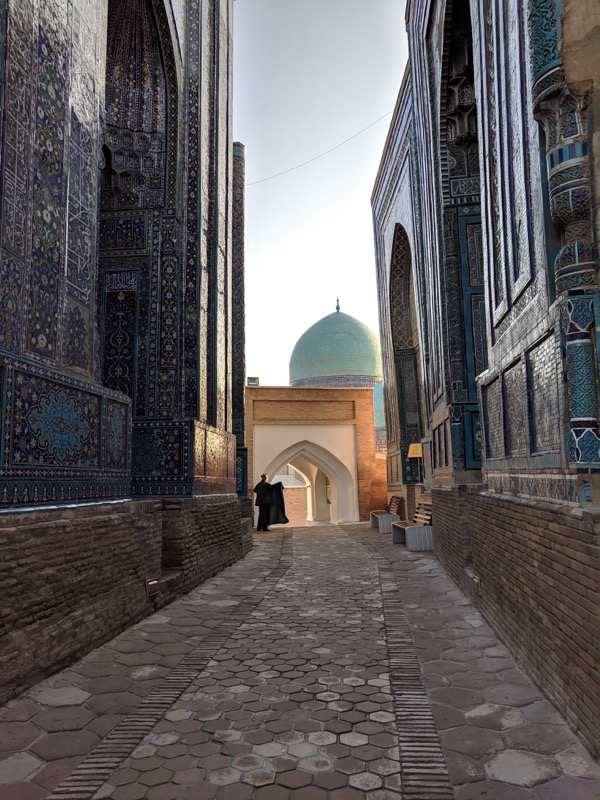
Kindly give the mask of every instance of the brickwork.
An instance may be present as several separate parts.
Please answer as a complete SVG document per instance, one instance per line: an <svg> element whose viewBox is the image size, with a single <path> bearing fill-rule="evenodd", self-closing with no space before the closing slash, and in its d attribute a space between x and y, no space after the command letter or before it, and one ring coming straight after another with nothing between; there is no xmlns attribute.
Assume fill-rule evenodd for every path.
<svg viewBox="0 0 600 800"><path fill-rule="evenodd" d="M369 389L354 388L264 387L246 387L246 432L248 451L249 492L251 492L254 473L254 459L256 427L276 425L296 426L303 425L349 425L353 427L356 452L356 470L358 478L358 499L360 519L368 519L370 510L383 507L386 503L386 458L376 454L373 401L373 391ZM261 464L259 469L266 469L266 465Z"/></svg>
<svg viewBox="0 0 600 800"><path fill-rule="evenodd" d="M434 527L434 547L436 556L451 577L463 591L467 588L465 569L471 560L470 531L467 503L468 495L466 486L457 486L453 487L437 488L432 489L432 512Z"/></svg>
<svg viewBox="0 0 600 800"><path fill-rule="evenodd" d="M435 554L455 582L463 589L468 589L470 570L478 583L472 599L523 665L596 754L600 748L600 604L600 548L598 538L600 523L596 516L580 510L532 500L461 489L433 490ZM470 538L473 565L469 571L468 547Z"/></svg>
<svg viewBox="0 0 600 800"><path fill-rule="evenodd" d="M167 501L153 500L100 505L5 516L0 527L0 582L3 587L1 619L6 634L0 646L0 703L92 649L245 555L251 547L251 529L241 523L237 500L230 497L205 497ZM148 596L146 582L158 579L161 592L151 600Z"/></svg>
<svg viewBox="0 0 600 800"><path fill-rule="evenodd" d="M303 487L285 487L284 497L286 514L289 520L289 524L301 526L305 525L307 520L307 489Z"/></svg>

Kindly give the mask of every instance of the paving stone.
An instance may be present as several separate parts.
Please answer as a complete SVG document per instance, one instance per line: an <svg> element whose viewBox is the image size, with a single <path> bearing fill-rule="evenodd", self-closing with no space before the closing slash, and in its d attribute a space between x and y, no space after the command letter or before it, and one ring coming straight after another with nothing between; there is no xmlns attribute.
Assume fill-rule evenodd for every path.
<svg viewBox="0 0 600 800"><path fill-rule="evenodd" d="M90 698L89 693L78 688L67 687L59 688L52 688L42 684L31 691L31 695L39 704L46 706L61 706L80 705Z"/></svg>
<svg viewBox="0 0 600 800"><path fill-rule="evenodd" d="M44 800L48 792L42 787L34 783L13 783L9 786L0 784L0 800Z"/></svg>
<svg viewBox="0 0 600 800"><path fill-rule="evenodd" d="M526 719L520 709L507 706L499 706L491 703L487 703L470 710L465 713L465 718L469 723L499 731L504 730L518 726L525 725Z"/></svg>
<svg viewBox="0 0 600 800"><path fill-rule="evenodd" d="M431 691L431 696L436 702L450 706L467 709L482 704L484 700L481 692L471 689L456 687L449 687L445 688L436 688Z"/></svg>
<svg viewBox="0 0 600 800"><path fill-rule="evenodd" d="M41 706L27 697L26 699L13 701L0 710L0 720L3 722L25 722L33 718L41 710Z"/></svg>
<svg viewBox="0 0 600 800"><path fill-rule="evenodd" d="M541 786L536 787L533 793L534 800L578 800L596 800L600 797L596 783L585 779L566 776L550 781Z"/></svg>
<svg viewBox="0 0 600 800"><path fill-rule="evenodd" d="M41 732L39 728L32 724L27 722L3 722L0 725L0 753L13 752L24 750L39 737Z"/></svg>
<svg viewBox="0 0 600 800"><path fill-rule="evenodd" d="M470 756L463 753L447 751L445 755L446 762L450 776L453 785L459 785L467 783L483 781L485 777L484 769L479 759Z"/></svg>
<svg viewBox="0 0 600 800"><path fill-rule="evenodd" d="M515 749L529 750L547 754L556 753L576 743L575 736L562 725L557 725L538 723L531 723L513 730L507 731L505 737L509 746Z"/></svg>
<svg viewBox="0 0 600 800"><path fill-rule="evenodd" d="M484 690L486 701L494 704L510 706L525 706L540 698L539 690L532 686L523 686L507 683L502 683L501 685L488 689Z"/></svg>
<svg viewBox="0 0 600 800"><path fill-rule="evenodd" d="M488 760L485 764L486 775L491 779L525 787L531 787L559 776L559 770L556 762L549 757L529 752L508 749L502 752Z"/></svg>
<svg viewBox="0 0 600 800"><path fill-rule="evenodd" d="M372 532L367 525L294 529L291 567L270 580L271 569L277 568L283 534L275 531L259 539L247 557L98 650L0 712L3 724L33 726L38 739L24 745L24 754L34 762L0 762L1 786L9 792L24 783L44 792L53 790L97 742L139 707L142 698L161 685L183 656L210 635L226 632L203 669L147 735L131 745L131 751L101 792L109 800L397 800L402 795L399 755L386 634L394 629L381 598L380 567L394 571L428 692L422 694L423 710L430 700L457 800L555 800L549 790L578 791L582 780L586 789L600 787L592 762L556 713L524 676L474 608L445 575L431 554L408 554ZM44 763L32 748L52 746L53 735L92 735L84 752ZM254 605L247 594L265 589L265 598Z"/></svg>
<svg viewBox="0 0 600 800"><path fill-rule="evenodd" d="M138 784L128 784L130 785L117 787L109 797L113 800L144 800L147 795L148 787Z"/></svg>
<svg viewBox="0 0 600 800"><path fill-rule="evenodd" d="M100 741L97 736L87 731L70 731L68 732L52 733L34 743L30 748L31 752L38 756L45 761L51 761L77 755L84 755L91 751L96 744Z"/></svg>
<svg viewBox="0 0 600 800"><path fill-rule="evenodd" d="M533 800L534 796L530 790L520 787L503 783L491 781L484 781L482 782L472 783L461 786L455 788L455 800ZM570 798L564 798L561 800L570 800Z"/></svg>

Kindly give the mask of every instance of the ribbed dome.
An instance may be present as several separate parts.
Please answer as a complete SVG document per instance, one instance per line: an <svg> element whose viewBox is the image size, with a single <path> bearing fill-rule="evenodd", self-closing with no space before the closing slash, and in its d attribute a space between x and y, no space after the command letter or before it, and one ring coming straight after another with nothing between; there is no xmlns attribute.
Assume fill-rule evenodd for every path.
<svg viewBox="0 0 600 800"><path fill-rule="evenodd" d="M338 382L324 381L329 378L343 378L343 385L374 385L382 374L379 341L375 333L363 323L351 316L337 310L314 324L300 337L293 350L289 365L291 386L306 385L336 385Z"/></svg>

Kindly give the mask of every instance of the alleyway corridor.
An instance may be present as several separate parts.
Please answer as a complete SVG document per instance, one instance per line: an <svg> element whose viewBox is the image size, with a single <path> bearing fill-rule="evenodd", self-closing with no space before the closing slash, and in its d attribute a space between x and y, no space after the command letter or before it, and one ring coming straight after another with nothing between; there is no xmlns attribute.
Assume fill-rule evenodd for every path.
<svg viewBox="0 0 600 800"><path fill-rule="evenodd" d="M599 800L600 772L569 728L516 665L476 611L445 575L431 554L412 553L362 524L272 530L255 536L255 549L243 560L5 707L0 714L0 800L100 800L251 800L439 800Z"/></svg>

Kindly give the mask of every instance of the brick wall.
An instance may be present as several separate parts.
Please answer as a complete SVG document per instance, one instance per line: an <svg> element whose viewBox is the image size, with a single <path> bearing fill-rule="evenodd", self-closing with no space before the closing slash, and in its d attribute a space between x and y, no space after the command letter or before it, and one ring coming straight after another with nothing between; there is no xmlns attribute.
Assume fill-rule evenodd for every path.
<svg viewBox="0 0 600 800"><path fill-rule="evenodd" d="M284 493L284 497L286 513L290 525L302 526L306 525L307 517L307 489L303 487L286 487Z"/></svg>
<svg viewBox="0 0 600 800"><path fill-rule="evenodd" d="M600 528L600 516L572 507L472 490L461 489L433 490L435 552L442 565L461 588L469 588L468 558L464 556L469 537L472 550L472 574L479 579L478 590L472 595L476 605L523 666L597 756L600 751Z"/></svg>
<svg viewBox="0 0 600 800"><path fill-rule="evenodd" d="M452 578L463 591L467 589L465 581L466 576L465 569L471 562L470 524L467 501L468 495L466 486L432 488L432 516L434 528L434 543L435 555Z"/></svg>
<svg viewBox="0 0 600 800"><path fill-rule="evenodd" d="M173 501L139 501L6 515L0 521L0 584L3 590L0 605L0 704L67 665L242 556L251 548L251 529L241 523L237 498L207 497ZM146 581L160 580L160 594L152 600L147 596ZM167 534L163 547L163 529Z"/></svg>

